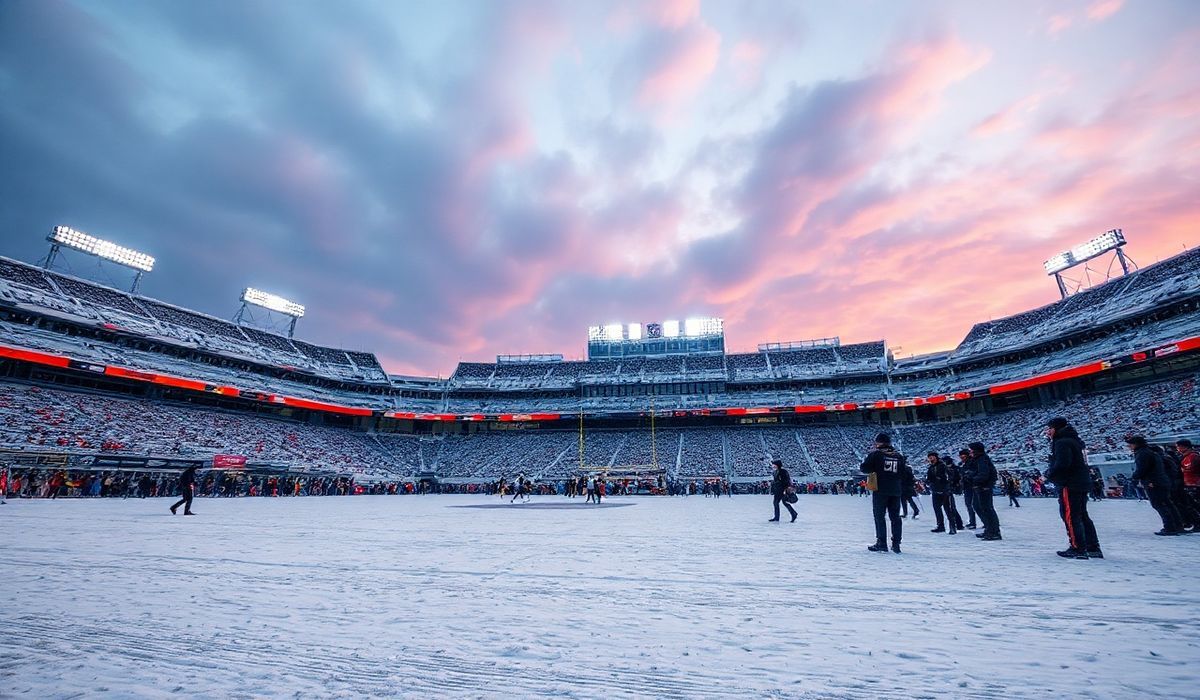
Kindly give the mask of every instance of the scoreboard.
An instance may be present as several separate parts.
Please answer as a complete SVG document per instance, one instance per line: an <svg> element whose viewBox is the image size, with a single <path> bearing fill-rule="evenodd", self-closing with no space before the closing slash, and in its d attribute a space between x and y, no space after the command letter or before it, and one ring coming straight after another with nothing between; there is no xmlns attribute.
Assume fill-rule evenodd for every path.
<svg viewBox="0 0 1200 700"><path fill-rule="evenodd" d="M596 360L701 353L724 353L723 319L719 318L705 317L643 323L614 323L590 326L588 332L588 360Z"/></svg>

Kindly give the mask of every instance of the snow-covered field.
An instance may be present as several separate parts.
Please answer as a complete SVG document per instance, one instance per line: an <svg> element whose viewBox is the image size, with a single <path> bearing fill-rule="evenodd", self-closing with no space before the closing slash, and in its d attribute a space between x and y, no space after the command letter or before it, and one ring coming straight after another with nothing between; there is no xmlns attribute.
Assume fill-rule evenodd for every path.
<svg viewBox="0 0 1200 700"><path fill-rule="evenodd" d="M769 497L625 499L632 507L602 509L458 508L499 499L463 496L196 500L197 518L170 517L167 499L112 501L12 501L0 508L0 696L241 697L283 696L648 697L1197 697L1200 693L1200 536L1154 538L1159 521L1146 503L1108 501L1091 507L1108 559L1070 562L1053 555L1066 541L1053 500L1028 501L1017 511L998 503L1005 541L985 544L967 533L932 535L932 512L907 525L904 555L868 553L873 536L868 500L844 496L802 496L798 523L768 523Z"/></svg>

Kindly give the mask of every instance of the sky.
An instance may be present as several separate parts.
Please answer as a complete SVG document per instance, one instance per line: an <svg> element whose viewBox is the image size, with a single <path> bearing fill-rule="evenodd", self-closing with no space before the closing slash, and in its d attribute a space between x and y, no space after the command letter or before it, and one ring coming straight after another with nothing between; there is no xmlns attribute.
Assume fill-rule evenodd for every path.
<svg viewBox="0 0 1200 700"><path fill-rule="evenodd" d="M33 262L45 255L48 230L61 223L156 256L143 294L231 319L243 286L265 289L308 306L296 335L312 342L374 352L390 372L447 376L458 361L492 361L497 354L552 353L583 357L588 325L708 316L724 317L728 350L751 350L759 343L839 336L843 343L886 339L898 356L953 348L976 323L1049 303L1059 294L1041 266L1047 257L1115 227L1125 230L1130 258L1143 267L1200 243L1200 3L1188 0L1008 2L479 2L141 1L0 0L0 255ZM65 256L60 269L120 286L130 275L77 254Z"/></svg>

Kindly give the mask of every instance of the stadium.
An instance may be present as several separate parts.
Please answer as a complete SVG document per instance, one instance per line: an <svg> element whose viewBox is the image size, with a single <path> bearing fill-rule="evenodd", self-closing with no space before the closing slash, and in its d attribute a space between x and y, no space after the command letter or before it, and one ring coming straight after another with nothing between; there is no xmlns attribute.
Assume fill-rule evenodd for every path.
<svg viewBox="0 0 1200 700"><path fill-rule="evenodd" d="M0 698L479 698L856 700L1198 698L1200 500L1200 4L1190 0L1062 0L1056 3L804 3L755 0L519 0L485 3L276 0L7 0L0 12Z"/></svg>
<svg viewBox="0 0 1200 700"><path fill-rule="evenodd" d="M843 345L837 338L760 345L757 352L726 352L720 318L589 327L586 360L564 362L562 354L497 357L495 362L461 362L448 379L388 375L370 351L323 347L250 325L245 310L257 290L247 289L237 323L8 258L0 258L6 455L10 464L130 472L229 462L242 474L291 478L307 475L353 480L361 489L382 483L453 490L524 476L562 492L562 482L586 472L621 474L624 478L678 481L721 479L743 487L767 480L772 458L782 458L799 480L819 482L853 479L874 433L894 429L902 449L915 456L937 449L946 455L979 438L1005 470L1035 470L1045 461L1039 434L1047 417L1060 414L1101 431L1091 440L1090 459L1108 476L1133 471L1121 437L1140 432L1164 441L1196 436L1200 413L1195 374L1200 365L1200 251L1194 249L1011 317L979 322L953 350L896 360L885 339ZM289 315L292 330L305 309L283 299L256 302L261 311ZM1122 242L1089 243L1103 254L1120 253Z"/></svg>
<svg viewBox="0 0 1200 700"><path fill-rule="evenodd" d="M981 322L951 351L897 360L885 340L843 344L836 338L761 345L756 353L726 352L720 318L597 326L588 329L586 361L549 354L460 363L449 379L388 375L368 350L324 347L303 341L302 306L250 288L232 322L53 270L54 249L39 266L0 257L0 368L6 522L36 524L45 535L14 528L3 561L24 590L53 592L54 612L12 615L0 642L19 669L18 692L44 696L72 693L154 695L170 688L222 695L275 695L283 687L319 695L490 696L500 694L653 697L774 696L772 688L801 672L799 697L901 697L914 681L982 697L1062 691L1062 667L1103 657L1103 695L1178 689L1191 681L1163 679L1154 664L1129 663L1150 639L1167 645L1167 667L1188 665L1169 613L1137 606L1129 589L1189 568L1189 551L1138 544L1153 524L1121 437L1141 431L1160 443L1198 434L1200 254L1196 248L1010 317ZM906 577L905 599L929 601L924 588L952 576L974 596L974 608L932 605L915 635L905 615L885 629L908 640L873 663L894 681L859 681L863 642L863 631L891 614L869 602L891 566L839 552L847 533L864 530L855 495L864 493L859 469L881 430L916 461L928 449L947 454L981 440L1024 502L1023 516L1004 513L1004 533L1016 549L983 558L962 539L936 548L913 511L903 550L928 573ZM1123 613L1097 616L1081 571L1047 585L1037 549L1057 519L1044 482L1046 420L1058 414L1081 426L1109 497L1100 535L1116 574L1102 580ZM772 458L788 464L799 495L801 538L756 549L767 498L741 495L769 492ZM943 629L961 637L1003 609L1005 638L987 637L987 654L1022 669L1020 685L992 682L945 644ZM188 468L198 469L199 516L209 527L146 531ZM820 629L802 634L758 619L759 596L808 594ZM207 621L164 636L181 599L203 611ZM1125 629L1121 642L1072 632L1065 618ZM284 316L288 334L251 325L250 306ZM89 241L78 250L124 266L138 258ZM80 658L76 674L25 674ZM774 661L748 676L741 670L748 655ZM530 479L521 503L503 485ZM1041 624L1046 601L1058 612L1052 624ZM608 494L591 505L592 478ZM593 626L605 631L603 642L580 634ZM563 660L574 666L569 680L557 674ZM121 591L117 599L93 588L97 584ZM1119 252L1124 236L1098 253Z"/></svg>

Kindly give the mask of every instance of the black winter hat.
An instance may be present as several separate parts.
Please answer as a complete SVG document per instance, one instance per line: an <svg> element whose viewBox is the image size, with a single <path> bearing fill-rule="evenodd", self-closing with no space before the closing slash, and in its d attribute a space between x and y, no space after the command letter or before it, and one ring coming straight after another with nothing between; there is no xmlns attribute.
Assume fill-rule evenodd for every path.
<svg viewBox="0 0 1200 700"><path fill-rule="evenodd" d="M1147 442L1144 436L1138 435L1128 435L1123 439L1127 443L1139 447L1143 447L1147 445Z"/></svg>
<svg viewBox="0 0 1200 700"><path fill-rule="evenodd" d="M771 464L775 466L779 466L782 467L783 463L781 459L777 458L771 460Z"/></svg>
<svg viewBox="0 0 1200 700"><path fill-rule="evenodd" d="M980 442L971 442L968 446L973 452L977 452L984 453L986 449L984 444Z"/></svg>
<svg viewBox="0 0 1200 700"><path fill-rule="evenodd" d="M1068 426L1068 422L1066 418L1060 416L1050 419L1046 424L1048 428L1052 428L1056 430L1060 430Z"/></svg>
<svg viewBox="0 0 1200 700"><path fill-rule="evenodd" d="M880 432L875 438L875 442L882 444L890 445L892 441L890 435L886 433Z"/></svg>

